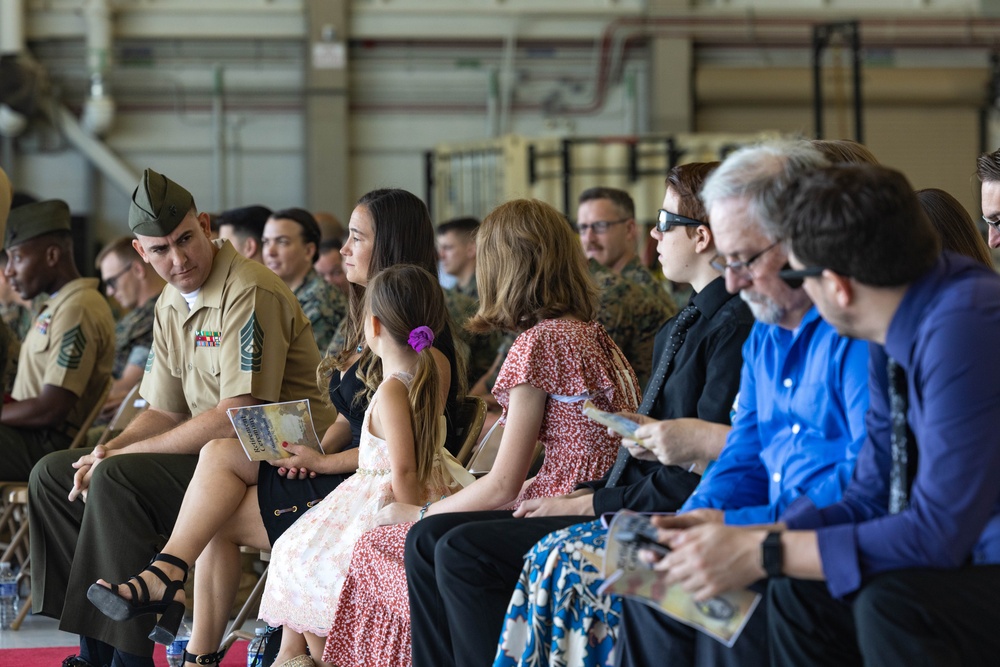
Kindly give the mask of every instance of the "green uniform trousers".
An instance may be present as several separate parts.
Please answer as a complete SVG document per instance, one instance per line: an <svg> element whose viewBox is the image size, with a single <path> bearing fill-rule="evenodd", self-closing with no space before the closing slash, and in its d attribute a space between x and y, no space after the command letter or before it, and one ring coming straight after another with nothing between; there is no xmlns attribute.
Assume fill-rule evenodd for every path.
<svg viewBox="0 0 1000 667"><path fill-rule="evenodd" d="M91 479L86 504L79 499L71 503L67 499L75 471L71 466L85 451L69 450L47 455L32 471L29 483L30 546L32 563L33 613L60 619L60 630L99 640L126 652L141 656L152 655L153 644L147 637L156 619L152 614L124 622L115 622L100 613L86 598L86 590L99 578L121 583L141 571L162 547L172 531L186 489L193 475L198 458L194 455L146 454L125 454L109 458L97 466Z"/></svg>
<svg viewBox="0 0 1000 667"><path fill-rule="evenodd" d="M61 431L46 429L21 429L0 424L0 476L0 480L26 482L33 467L47 454L68 448L72 440ZM80 451L75 454L78 457L84 452Z"/></svg>

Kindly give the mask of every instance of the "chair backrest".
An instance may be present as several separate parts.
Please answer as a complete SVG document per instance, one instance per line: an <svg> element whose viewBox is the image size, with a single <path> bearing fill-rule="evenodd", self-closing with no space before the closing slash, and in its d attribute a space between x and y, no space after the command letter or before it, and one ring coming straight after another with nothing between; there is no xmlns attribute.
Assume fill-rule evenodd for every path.
<svg viewBox="0 0 1000 667"><path fill-rule="evenodd" d="M79 430L69 446L70 449L79 448L87 443L87 433L101 411L111 390L113 380L109 377L104 386L99 399L80 425Z"/></svg>
<svg viewBox="0 0 1000 667"><path fill-rule="evenodd" d="M455 458L463 465L466 464L479 437L487 414L487 407L485 402L481 397L468 395L452 410L452 421L453 437L462 439L462 445Z"/></svg>
<svg viewBox="0 0 1000 667"><path fill-rule="evenodd" d="M498 419L471 453L466 467L467 471L478 478L490 472L495 462L503 436L504 428ZM532 469L537 464L544 451L544 447L541 442L537 442L532 457Z"/></svg>
<svg viewBox="0 0 1000 667"><path fill-rule="evenodd" d="M122 432L127 425L139 414L146 410L148 403L139 394L139 383L137 383L128 392L120 404L118 409L98 441L97 445L102 445Z"/></svg>

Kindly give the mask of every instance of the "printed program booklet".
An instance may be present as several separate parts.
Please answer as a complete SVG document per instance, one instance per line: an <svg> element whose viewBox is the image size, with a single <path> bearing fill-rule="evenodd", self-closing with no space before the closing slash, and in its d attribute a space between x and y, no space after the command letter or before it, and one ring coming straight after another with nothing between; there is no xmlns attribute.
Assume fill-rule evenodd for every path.
<svg viewBox="0 0 1000 667"><path fill-rule="evenodd" d="M228 409L227 412L241 444L251 461L272 460L289 457L293 455L281 446L283 442L307 446L323 454L322 447L316 433L308 399L287 402L257 405Z"/></svg>
<svg viewBox="0 0 1000 667"><path fill-rule="evenodd" d="M604 411L598 408L589 399L584 402L582 411L584 415L610 429L619 435L636 441L635 432L640 424L619 414Z"/></svg>
<svg viewBox="0 0 1000 667"><path fill-rule="evenodd" d="M650 522L649 516L623 510L616 514L608 529L604 567L605 580L599 589L600 593L628 596L649 605L675 619L699 630L730 647L735 643L761 598L759 594L749 590L731 591L702 602L697 602L677 585L668 587L663 584L665 573L653 570L651 566L638 558L638 551L651 541L655 541L656 529Z"/></svg>

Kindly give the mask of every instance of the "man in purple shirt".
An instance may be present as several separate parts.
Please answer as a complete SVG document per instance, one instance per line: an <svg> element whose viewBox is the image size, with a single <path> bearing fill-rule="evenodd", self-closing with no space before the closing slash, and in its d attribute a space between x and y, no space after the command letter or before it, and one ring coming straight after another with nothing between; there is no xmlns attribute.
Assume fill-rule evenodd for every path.
<svg viewBox="0 0 1000 667"><path fill-rule="evenodd" d="M743 529L714 525L662 531L661 538L674 549L657 565L700 600L769 575L770 641L774 665L962 665L995 664L1000 648L996 600L1000 595L1000 437L1000 358L981 354L1000 338L1000 277L976 262L945 252L904 176L880 167L843 166L804 175L787 194L782 233L790 247L791 279L800 279L824 317L842 333L871 341L870 400L866 440L858 457L854 476L840 502L819 509L808 497L792 503L778 526Z"/></svg>

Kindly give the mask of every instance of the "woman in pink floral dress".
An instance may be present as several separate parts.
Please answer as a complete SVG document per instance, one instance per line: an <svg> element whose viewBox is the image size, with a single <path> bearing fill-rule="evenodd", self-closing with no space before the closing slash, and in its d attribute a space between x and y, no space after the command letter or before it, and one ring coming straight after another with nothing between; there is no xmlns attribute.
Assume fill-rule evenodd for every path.
<svg viewBox="0 0 1000 667"><path fill-rule="evenodd" d="M582 404L587 398L606 411L635 410L639 386L627 361L600 324L595 323L596 289L590 278L579 242L564 218L550 206L536 200L516 200L500 206L484 220L477 237L479 312L467 326L476 331L522 331L512 346L493 390L503 410L504 432L493 468L488 474L452 496L420 507L398 503L387 506L379 515L385 525L365 533L357 543L323 658L339 667L404 667L410 665L410 619L403 559L404 539L413 522L428 514L504 509L508 513L525 499L569 493L580 482L600 477L613 464L620 441L582 414ZM536 477L526 480L538 441L545 447L545 460Z"/></svg>

